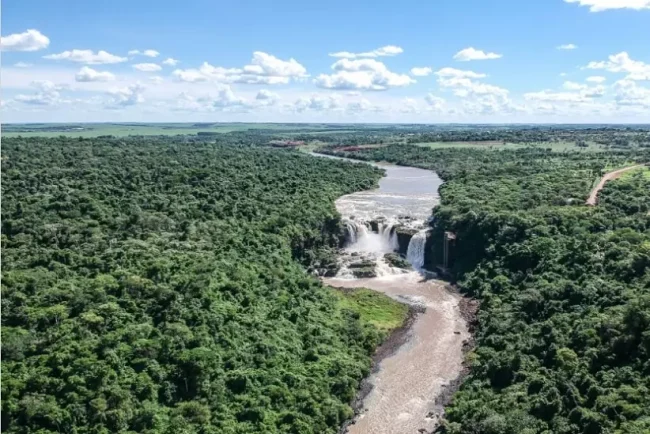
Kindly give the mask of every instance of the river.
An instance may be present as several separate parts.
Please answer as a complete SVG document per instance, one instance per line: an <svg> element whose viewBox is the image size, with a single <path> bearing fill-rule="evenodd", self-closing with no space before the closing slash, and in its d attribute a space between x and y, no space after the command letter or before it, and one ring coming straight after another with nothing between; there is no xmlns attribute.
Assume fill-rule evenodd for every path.
<svg viewBox="0 0 650 434"><path fill-rule="evenodd" d="M471 337L459 308L460 296L446 289L446 283L432 278L431 274L422 269L427 233L427 221L439 199L438 190L442 182L434 172L416 168L372 163L386 171L377 189L343 196L336 201L336 206L348 228L348 242L340 258L342 266L336 277L323 279L324 283L334 287L357 288L369 288L383 293L401 302L424 308L424 312L419 314L408 331L403 344L381 360L367 382L372 388L363 399L359 414L346 430L350 434L414 434L434 432L443 411L437 400L445 390L462 372L463 342ZM406 227L415 233L408 246L407 256L416 271L407 271L390 266L383 258L384 254L400 249L395 234L397 227ZM360 258L376 263L376 277L355 278L349 265ZM379 222L374 228L370 221Z"/></svg>

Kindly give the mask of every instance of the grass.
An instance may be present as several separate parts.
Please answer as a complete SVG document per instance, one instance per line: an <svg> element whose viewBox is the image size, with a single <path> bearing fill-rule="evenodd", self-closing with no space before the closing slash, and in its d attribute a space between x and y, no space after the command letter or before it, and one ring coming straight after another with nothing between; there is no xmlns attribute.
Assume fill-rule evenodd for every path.
<svg viewBox="0 0 650 434"><path fill-rule="evenodd" d="M641 167L624 173L619 179L624 180L639 176L643 177L645 180L649 180L650 182L650 167L646 166L645 167Z"/></svg>
<svg viewBox="0 0 650 434"><path fill-rule="evenodd" d="M382 332L389 332L401 326L404 322L408 314L408 306L398 302L383 294L369 289L359 288L360 289L347 290L333 289L334 294L339 298L340 306L358 313L362 321L367 322L373 325Z"/></svg>

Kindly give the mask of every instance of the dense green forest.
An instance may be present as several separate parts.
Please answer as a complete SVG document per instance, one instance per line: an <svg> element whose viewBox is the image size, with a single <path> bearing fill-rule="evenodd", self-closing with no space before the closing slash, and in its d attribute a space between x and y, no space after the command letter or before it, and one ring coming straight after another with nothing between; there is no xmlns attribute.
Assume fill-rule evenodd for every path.
<svg viewBox="0 0 650 434"><path fill-rule="evenodd" d="M236 137L209 143L184 138L4 139L2 145L2 433L104 433L115 432L170 433L333 433L353 413L349 405L370 366L370 356L385 332L362 320L371 307L384 306L366 298L343 300L306 273L304 266L323 258L339 241L339 217L332 202L340 195L373 187L382 172L369 166L309 157L294 151L273 150L240 145Z"/></svg>
<svg viewBox="0 0 650 434"><path fill-rule="evenodd" d="M436 170L446 181L441 190L442 204L434 210L434 238L442 241L442 231L448 230L457 233L453 271L463 292L480 300L475 350L467 356L472 369L448 409L443 431L455 434L610 433L637 434L650 432L650 178L647 171L639 171L607 184L596 208L583 205L596 179L607 170L650 160L649 152L629 151L598 153L555 153L542 149L498 151L446 149L435 150L405 145L395 145L346 153L330 148L324 151L366 160L382 160ZM432 263L440 263L441 242L433 242Z"/></svg>

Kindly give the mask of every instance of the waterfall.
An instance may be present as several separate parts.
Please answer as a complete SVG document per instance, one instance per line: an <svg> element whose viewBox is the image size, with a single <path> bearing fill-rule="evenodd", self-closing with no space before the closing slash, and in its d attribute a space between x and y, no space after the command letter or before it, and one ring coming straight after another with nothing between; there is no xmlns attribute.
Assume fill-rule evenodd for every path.
<svg viewBox="0 0 650 434"><path fill-rule="evenodd" d="M353 220L344 220L347 232L347 244L352 245L358 242L359 240L367 235L368 231L367 223Z"/></svg>
<svg viewBox="0 0 650 434"><path fill-rule="evenodd" d="M415 269L420 269L424 266L425 256L425 248L427 240L428 229L423 229L414 235L411 239L408 246L407 255L407 259Z"/></svg>
<svg viewBox="0 0 650 434"><path fill-rule="evenodd" d="M387 250L393 251L397 251L399 249L399 245L395 226L397 222L391 221L379 223L379 235L381 235L383 242L387 246Z"/></svg>

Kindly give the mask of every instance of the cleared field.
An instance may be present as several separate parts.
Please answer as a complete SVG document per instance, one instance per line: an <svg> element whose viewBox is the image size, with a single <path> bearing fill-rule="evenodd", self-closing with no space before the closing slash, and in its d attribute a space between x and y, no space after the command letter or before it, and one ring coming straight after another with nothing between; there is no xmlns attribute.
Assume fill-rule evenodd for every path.
<svg viewBox="0 0 650 434"><path fill-rule="evenodd" d="M602 150L603 147L594 143L589 143L587 147L578 147L572 142L550 142L528 143L505 143L498 141L487 141L483 142L471 141L466 142L440 142L418 143L413 145L435 149L454 148L466 148L502 150L506 149L510 150L519 149L530 147L550 148L554 151L559 152L570 150L571 151L591 151Z"/></svg>
<svg viewBox="0 0 650 434"><path fill-rule="evenodd" d="M344 129L340 126L319 124L281 124L247 123L117 123L81 123L77 124L8 124L2 126L2 137L56 137L60 136L71 137L95 137L103 135L111 135L120 137L132 135L194 135L201 132L225 133L252 130L272 130L281 133L285 131L298 132L303 131L310 134L327 133L342 133L354 131L348 128Z"/></svg>

